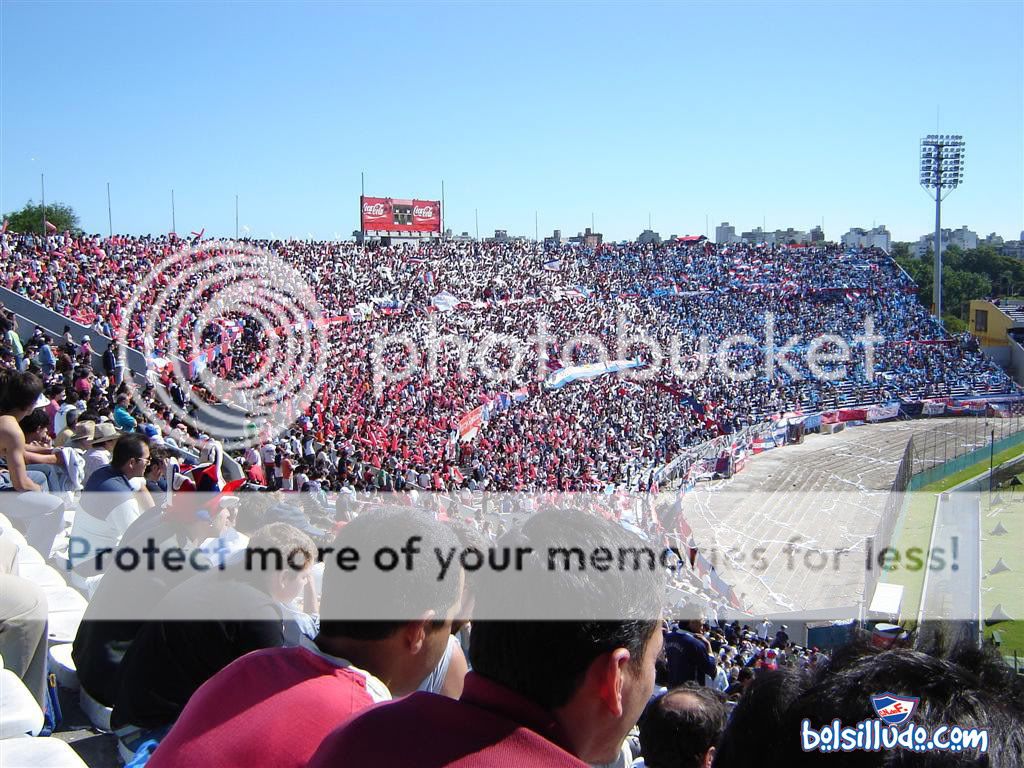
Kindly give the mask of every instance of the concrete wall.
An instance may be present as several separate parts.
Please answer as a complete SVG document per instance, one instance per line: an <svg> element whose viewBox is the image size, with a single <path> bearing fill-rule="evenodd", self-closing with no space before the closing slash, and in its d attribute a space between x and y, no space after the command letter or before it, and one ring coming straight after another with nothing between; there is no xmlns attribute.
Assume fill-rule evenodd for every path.
<svg viewBox="0 0 1024 768"><path fill-rule="evenodd" d="M74 321L32 300L26 298L4 287L0 287L0 301L19 317L19 333L24 340L30 338L36 325L41 326L58 341L62 338L64 325L70 326L72 335L76 342L80 342L85 334L89 334L94 353L93 365L97 370L101 370L101 358L111 340L95 332L89 327ZM129 348L126 353L127 362L130 369L136 372L146 372L146 362L143 354L137 350Z"/></svg>
<svg viewBox="0 0 1024 768"><path fill-rule="evenodd" d="M62 338L64 325L70 326L74 341L80 342L85 334L89 334L94 353L92 362L95 370L102 371L102 354L113 341L87 327L4 287L0 287L0 299L7 308L18 316L19 334L26 341L34 332L35 326L39 325L58 341ZM219 439L235 436L240 410L222 403L213 407L200 423L202 430ZM144 383L147 366L144 355L136 349L128 348L126 352L126 361L137 383ZM222 470L227 480L240 479L244 475L237 462L229 456L225 456Z"/></svg>
<svg viewBox="0 0 1024 768"><path fill-rule="evenodd" d="M1015 382L1024 385L1024 348L1011 337L1009 340L1009 362L1007 367L1011 375Z"/></svg>

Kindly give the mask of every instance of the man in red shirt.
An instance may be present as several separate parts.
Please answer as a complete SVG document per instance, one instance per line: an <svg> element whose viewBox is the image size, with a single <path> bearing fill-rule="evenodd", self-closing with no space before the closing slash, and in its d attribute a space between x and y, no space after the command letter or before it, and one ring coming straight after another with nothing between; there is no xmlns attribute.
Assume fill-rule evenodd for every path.
<svg viewBox="0 0 1024 768"><path fill-rule="evenodd" d="M301 646L257 651L240 658L212 678L193 695L179 719L148 762L149 768L266 766L302 768L328 733L352 714L379 702L413 692L441 660L460 604L464 579L462 570L454 567L446 579L422 579L421 574L396 572L388 595L373 594L375 615L418 616L416 620L374 621L341 620L335 617L366 615L358 572L342 572L336 559L326 556L320 632L314 642L303 638ZM418 512L400 510L366 513L344 526L335 543L335 552L347 546L368 554L385 541L405 541L418 535L424 552L460 547L453 529Z"/></svg>
<svg viewBox="0 0 1024 768"><path fill-rule="evenodd" d="M474 576L475 615L539 615L528 607L531 601L545 603L544 615L575 617L565 621L473 621L470 639L471 671L460 700L420 693L364 712L330 734L309 762L309 768L380 766L415 766L473 768L578 768L615 761L627 732L636 723L653 690L656 660L661 650L660 614L663 586L657 571L641 572L548 569L549 543L582 548L582 552L643 546L639 539L615 523L588 513L539 512L497 544L530 545L535 553L524 558L522 571L515 576L483 573ZM586 618L624 617L600 622Z"/></svg>

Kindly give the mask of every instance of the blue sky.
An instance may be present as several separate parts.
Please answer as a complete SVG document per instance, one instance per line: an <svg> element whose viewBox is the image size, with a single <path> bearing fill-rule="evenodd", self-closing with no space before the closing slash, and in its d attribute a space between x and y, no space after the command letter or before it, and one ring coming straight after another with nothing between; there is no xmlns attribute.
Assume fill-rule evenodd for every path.
<svg viewBox="0 0 1024 768"><path fill-rule="evenodd" d="M726 219L742 230L761 225L807 229L824 219L826 235L836 238L849 227L886 223L896 239L915 239L933 227L933 205L917 184L918 140L935 129L938 105L942 132L963 133L968 143L965 184L944 203L944 223L1016 239L1024 227L1024 2L860 3L592 5L374 4L26 3L0 3L0 209L10 210L39 195L40 172L46 174L46 197L74 205L88 231L107 232L106 183L111 182L115 232L167 232L171 226L170 189L175 190L178 231L234 232L234 195L240 195L240 223L256 236L347 237L358 225L359 171L366 171L367 194L435 199L446 181L446 226L473 233L476 208L482 235L498 228L532 236L536 210L542 235L557 227L570 235L590 224L615 240L636 236L651 219L661 234L701 233ZM943 41L942 66L936 67L935 40Z"/></svg>

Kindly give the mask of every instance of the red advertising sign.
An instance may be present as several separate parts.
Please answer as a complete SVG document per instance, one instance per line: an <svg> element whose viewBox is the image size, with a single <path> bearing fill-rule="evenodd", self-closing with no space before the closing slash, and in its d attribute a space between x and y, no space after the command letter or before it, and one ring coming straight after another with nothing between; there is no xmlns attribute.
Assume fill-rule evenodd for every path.
<svg viewBox="0 0 1024 768"><path fill-rule="evenodd" d="M387 232L441 232L441 206L439 201L405 200L362 196L360 200L361 212L361 227L364 231Z"/></svg>

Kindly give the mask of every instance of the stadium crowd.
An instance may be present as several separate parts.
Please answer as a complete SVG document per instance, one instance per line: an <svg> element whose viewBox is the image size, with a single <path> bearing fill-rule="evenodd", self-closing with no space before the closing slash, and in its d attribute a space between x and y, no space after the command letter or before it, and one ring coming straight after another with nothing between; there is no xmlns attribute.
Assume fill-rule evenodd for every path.
<svg viewBox="0 0 1024 768"><path fill-rule="evenodd" d="M722 606L706 599L704 619L682 618L666 600L665 584L702 586L684 563L643 583L554 575L530 559L525 570L550 599L635 619L608 621L472 621L473 610L500 610L507 595L500 578L454 569L447 580L407 578L393 589L394 604L373 607L393 620L353 621L370 591L317 555L319 545L366 547L398 531L420 535L423 548L490 547L510 536L520 543L557 537L594 546L635 546L639 539L612 516L544 513L522 520L459 514L460 505L440 503L435 514L377 506L359 493L380 490L647 490L654 470L686 448L776 414L896 399L1011 392L1006 376L933 323L914 298L908 279L883 254L699 245L534 248L523 244L442 244L416 250L308 242L260 242L301 272L332 319L326 334L327 377L286 433L257 441L238 456L248 483L225 481L223 447L173 414L163 395L182 409L207 386L202 378L174 382L164 367L148 371L144 411L131 396L130 377L110 343L139 274L150 271L179 245L166 238L39 238L4 233L0 263L9 288L91 327L89 336L55 339L39 327L29 336L6 309L1 315L0 450L6 463L0 513L47 560L70 570L72 584L90 598L72 653L83 690L110 713L125 758L152 765L565 765L728 766L817 764L819 753L801 751L798 737L804 717L821 727L839 716L848 726L873 716L869 693L893 690L927 700L919 724L988 728L988 764L1018 766L1024 754L1024 688L992 653L963 647L873 648L858 642L826 652L792 643L783 627L721 619ZM777 338L858 335L869 314L881 339L871 372L854 359L841 383L780 373L738 381L713 365L691 379L656 365L650 352L627 346L654 374L550 386L552 373L598 361L593 349L567 349L566 341L587 334L618 356L622 322L699 364L700 339L748 333L754 340L727 357L734 368L764 370L767 313L773 312ZM521 375L499 380L442 349L435 369L383 382L374 379L374 341L406 334L429 346L433 333L466 338L472 350L495 334L528 335L542 313L554 341L526 349ZM91 551L155 540L206 559L264 549L303 553L307 567L250 572L236 566L190 577L168 568L136 578L67 551L67 535L89 542ZM0 519L1 653L43 706L47 704L45 622L39 630L40 588L13 573L6 525ZM241 317L227 316L168 351L172 327L146 338L133 319L127 339L151 356L192 358L208 342L221 351L208 365L229 380L258 375L275 349L267 331ZM160 621L216 600L247 609L244 621ZM204 297L183 308L173 299L161 312L189 329L199 320ZM104 611L129 604L138 611L136 620L104 621ZM664 538L661 513L644 520L648 541ZM975 764L977 752L945 753L949 765ZM11 612L13 603L37 605L33 619ZM467 428L464 417L482 405L490 414ZM885 755L862 753L858 765L887 764ZM925 756L907 752L901 765L924 765Z"/></svg>
<svg viewBox="0 0 1024 768"><path fill-rule="evenodd" d="M340 242L244 241L278 255L308 283L330 322L314 352L326 371L323 384L282 419L299 425L289 439L264 448L275 460L249 462L265 483L288 488L296 466L327 488L396 487L593 490L609 486L647 489L653 472L687 448L783 412L810 412L896 400L1006 393L1014 386L995 365L937 326L916 299L911 281L882 253L846 253L834 247L801 248L698 244L600 246L595 252L569 245L539 249L528 243L464 243L368 248ZM149 274L187 242L166 238L51 236L48 240L5 233L0 258L10 289L64 313L106 338L123 324L139 274ZM150 381L170 394L152 401L173 424L168 402L183 403L210 387L206 372L237 383L285 364L271 332L235 312L194 329L202 311L225 285L214 280L197 289L198 276L178 288L156 278L138 305L160 307L158 325L146 335L137 316L128 319L127 341L164 364L173 354L189 362L206 350L201 367L186 365L184 378L155 365ZM568 366L637 356L647 367L553 390L544 379ZM844 372L830 381L807 368L808 344L827 333L852 347ZM384 339L410 339L423 364L406 377L391 375L410 361ZM275 407L240 387L224 396L251 413ZM870 371L858 341L869 317L878 338ZM489 419L483 429L460 430L460 421L482 405ZM49 353L39 346L40 365L68 366L51 344ZM312 380L313 361L302 370L276 371L292 381ZM723 352L714 345L738 334L751 338ZM656 356L642 339L657 341L661 354Z"/></svg>

